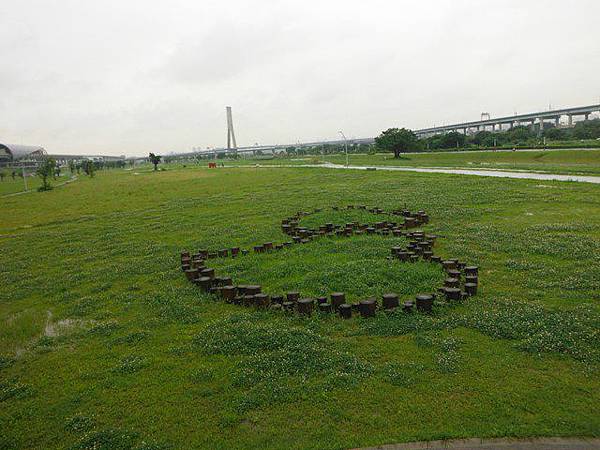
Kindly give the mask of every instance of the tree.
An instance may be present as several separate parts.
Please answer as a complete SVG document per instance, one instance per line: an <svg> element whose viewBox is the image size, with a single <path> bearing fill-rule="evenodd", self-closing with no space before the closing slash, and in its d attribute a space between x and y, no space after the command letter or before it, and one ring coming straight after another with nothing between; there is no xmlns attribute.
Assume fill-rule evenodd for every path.
<svg viewBox="0 0 600 450"><path fill-rule="evenodd" d="M6 175L6 173L2 170L0 170L0 181L3 181Z"/></svg>
<svg viewBox="0 0 600 450"><path fill-rule="evenodd" d="M472 142L477 145L484 145L488 142L489 142L490 138L492 135L492 133L484 130L485 131L478 131L472 138Z"/></svg>
<svg viewBox="0 0 600 450"><path fill-rule="evenodd" d="M92 160L87 159L82 162L82 168L85 174L86 174L91 178L93 178L95 174L95 168L94 164Z"/></svg>
<svg viewBox="0 0 600 450"><path fill-rule="evenodd" d="M74 160L69 160L68 166L70 171L72 177L74 175L75 169L76 169Z"/></svg>
<svg viewBox="0 0 600 450"><path fill-rule="evenodd" d="M531 129L527 126L521 125L514 127L506 132L509 142L517 144L524 143L529 139L535 136Z"/></svg>
<svg viewBox="0 0 600 450"><path fill-rule="evenodd" d="M560 140L565 138L566 137L566 133L561 129L554 127L551 128L546 130L544 130L544 137L551 140Z"/></svg>
<svg viewBox="0 0 600 450"><path fill-rule="evenodd" d="M390 128L390 129L383 131L375 140L376 145L379 150L387 152L394 152L395 158L399 158L401 152L416 151L419 147L419 143L417 137L413 131L405 128L400 129L396 128Z"/></svg>
<svg viewBox="0 0 600 450"><path fill-rule="evenodd" d="M38 191L45 191L53 189L48 179L54 175L55 171L56 163L54 159L50 158L45 158L42 162L38 168L37 167L36 173L42 180L42 185L38 189Z"/></svg>
<svg viewBox="0 0 600 450"><path fill-rule="evenodd" d="M161 161L161 157L160 155L156 155L153 153L149 153L149 158L150 162L154 165L154 169L155 171L157 170L157 166L160 162Z"/></svg>
<svg viewBox="0 0 600 450"><path fill-rule="evenodd" d="M440 141L440 148L448 149L460 147L463 147L465 143L466 137L464 134L457 132L452 132L448 133L441 134Z"/></svg>
<svg viewBox="0 0 600 450"><path fill-rule="evenodd" d="M572 132L574 137L578 139L595 139L600 137L600 119L595 119L593 120L583 121L576 124Z"/></svg>

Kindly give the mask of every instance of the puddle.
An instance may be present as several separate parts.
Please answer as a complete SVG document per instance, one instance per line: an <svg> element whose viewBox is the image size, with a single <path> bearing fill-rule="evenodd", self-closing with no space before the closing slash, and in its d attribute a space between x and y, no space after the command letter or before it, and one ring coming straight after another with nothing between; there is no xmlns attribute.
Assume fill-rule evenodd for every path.
<svg viewBox="0 0 600 450"><path fill-rule="evenodd" d="M567 175L529 172L519 172L495 170L487 170L465 169L442 168L405 167L383 166L376 166L376 170L395 171L402 171L426 173L440 173L449 174L472 175L490 177L521 179L527 179L553 181L570 181L600 184L600 176ZM349 170L373 170L373 167L361 166L346 166L330 163L326 163L321 165L311 165L313 164L289 166L280 165L260 166L264 168L269 167L282 167L289 168L296 167L305 168L309 167L316 168L344 169Z"/></svg>
<svg viewBox="0 0 600 450"><path fill-rule="evenodd" d="M52 318L52 313L49 311L47 311L47 320L43 332L43 336L48 337L57 337L66 334L72 330L78 328L82 328L93 323L89 320L73 319L62 319L53 323Z"/></svg>

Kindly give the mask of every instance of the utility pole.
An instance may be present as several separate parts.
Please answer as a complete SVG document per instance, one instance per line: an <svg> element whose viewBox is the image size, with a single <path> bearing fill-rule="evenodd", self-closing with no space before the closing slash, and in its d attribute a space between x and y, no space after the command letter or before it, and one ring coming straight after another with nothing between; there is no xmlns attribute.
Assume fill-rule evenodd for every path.
<svg viewBox="0 0 600 450"><path fill-rule="evenodd" d="M340 129L339 133L343 138L345 147L346 161L346 167L350 166L349 165L348 149L347 144L347 140L343 132Z"/></svg>
<svg viewBox="0 0 600 450"><path fill-rule="evenodd" d="M22 166L22 174L24 182L25 190L26 191L28 191L28 187L26 177L25 168L26 167Z"/></svg>

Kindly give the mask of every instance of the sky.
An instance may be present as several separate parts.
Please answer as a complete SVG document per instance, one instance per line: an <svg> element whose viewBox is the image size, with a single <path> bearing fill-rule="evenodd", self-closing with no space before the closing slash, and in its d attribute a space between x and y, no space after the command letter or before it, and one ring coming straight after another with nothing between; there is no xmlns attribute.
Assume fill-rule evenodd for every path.
<svg viewBox="0 0 600 450"><path fill-rule="evenodd" d="M419 128L478 119L483 111L497 116L600 103L600 0L419 0L264 0L256 1L168 0L0 0L0 143L41 145L54 154L146 155L149 151L163 154L226 146L226 106L232 106L237 145L282 144L339 138L339 129L349 137L373 137L389 127Z"/></svg>

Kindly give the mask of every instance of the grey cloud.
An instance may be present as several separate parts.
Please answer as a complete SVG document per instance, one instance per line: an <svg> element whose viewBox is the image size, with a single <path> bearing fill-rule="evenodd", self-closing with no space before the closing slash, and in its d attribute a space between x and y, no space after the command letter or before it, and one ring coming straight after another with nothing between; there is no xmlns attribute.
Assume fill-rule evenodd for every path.
<svg viewBox="0 0 600 450"><path fill-rule="evenodd" d="M342 127L348 136L372 136L388 126L420 127L476 118L483 110L498 115L516 111L523 112L552 105L565 106L597 102L600 94L596 76L600 67L600 30L596 25L600 2L588 0L529 2L510 0L495 3L470 0L427 0L422 2L381 0L276 1L156 0L107 0L102 2L23 0L0 5L0 48L5 66L0 73L0 113L3 118L0 141L42 144L50 151L142 154L151 151L188 150L195 146L221 146L225 140L225 105L233 105L238 143L247 144L333 138Z"/></svg>

